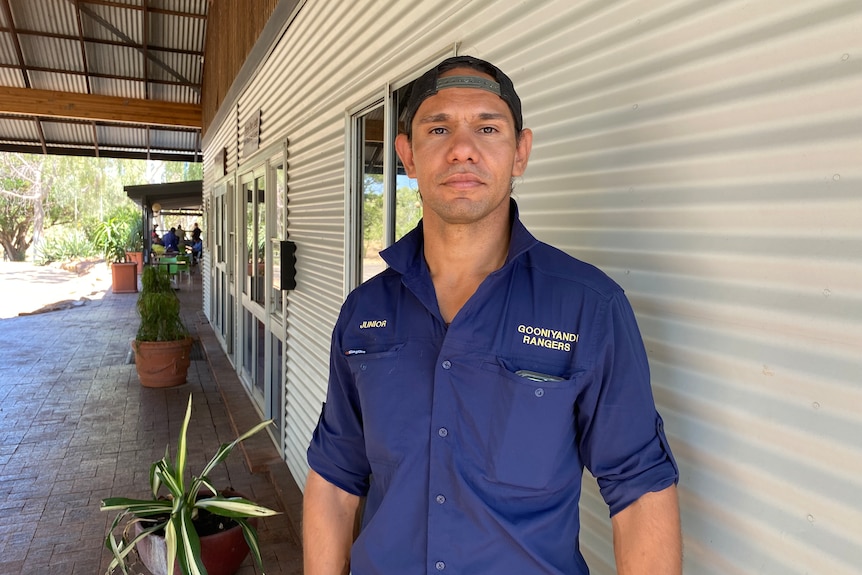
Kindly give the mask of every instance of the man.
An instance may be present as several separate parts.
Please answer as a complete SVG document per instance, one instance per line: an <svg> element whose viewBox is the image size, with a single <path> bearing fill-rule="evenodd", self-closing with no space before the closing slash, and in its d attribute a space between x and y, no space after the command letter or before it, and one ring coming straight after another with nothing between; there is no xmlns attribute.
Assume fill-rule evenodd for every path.
<svg viewBox="0 0 862 575"><path fill-rule="evenodd" d="M355 290L346 300L333 334L328 396L307 454L310 467L304 498L305 575L454 573L471 575L586 574L588 570L578 546L578 503L584 466L596 476L612 517L615 554L619 574L681 574L681 541L676 486L678 473L652 399L646 356L632 311L620 287L598 270L536 240L520 222L510 183L525 172L532 144L532 131L522 128L521 103L509 78L492 64L469 57L455 57L426 72L414 85L406 109L406 133L398 135L395 146L408 174L418 180L424 216L417 228L381 254L391 267Z"/></svg>
<svg viewBox="0 0 862 575"><path fill-rule="evenodd" d="M178 237L176 234L176 228L171 227L169 231L164 234L162 238L162 242L165 248L166 252L178 252Z"/></svg>

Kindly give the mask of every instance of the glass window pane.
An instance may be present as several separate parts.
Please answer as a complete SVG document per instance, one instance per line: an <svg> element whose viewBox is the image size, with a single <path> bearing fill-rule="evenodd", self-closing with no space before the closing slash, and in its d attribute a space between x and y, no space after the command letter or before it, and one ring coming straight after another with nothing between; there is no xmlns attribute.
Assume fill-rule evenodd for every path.
<svg viewBox="0 0 862 575"><path fill-rule="evenodd" d="M283 303L281 287L281 241L274 238L271 242L271 249L273 261L272 266L271 299L271 305L272 311L275 315L280 317L283 313Z"/></svg>
<svg viewBox="0 0 862 575"><path fill-rule="evenodd" d="M256 251L255 226L254 220L255 216L255 207L254 192L251 182L243 186L244 195L246 200L246 207L245 220L246 218L244 247L245 251L243 259L246 264L243 271L244 276L243 287L243 293L248 294L253 292L250 288L253 282L255 258Z"/></svg>
<svg viewBox="0 0 862 575"><path fill-rule="evenodd" d="M270 417L274 420L276 437L280 437L282 429L283 395L284 387L282 379L282 365L284 360L283 349L283 344L281 340L273 334L271 334L271 347L272 351L271 364L271 392Z"/></svg>
<svg viewBox="0 0 862 575"><path fill-rule="evenodd" d="M395 181L392 187L395 191L394 228L396 241L414 228L422 216L421 200L419 193L417 180L408 177L400 158L392 151L396 159L395 176ZM413 84L408 84L393 93L392 109L395 111L397 124L400 132L405 132L402 117L406 95ZM394 149L394 142L389 143Z"/></svg>
<svg viewBox="0 0 862 575"><path fill-rule="evenodd" d="M286 172L283 164L278 164L274 170L276 190L275 203L275 237L279 239L287 239L286 222Z"/></svg>
<svg viewBox="0 0 862 575"><path fill-rule="evenodd" d="M254 247L254 258L255 268L253 274L255 278L254 301L263 305L265 296L265 284L264 280L265 270L266 237L266 218L265 185L265 179L262 175L255 180L256 197L255 206Z"/></svg>
<svg viewBox="0 0 862 575"><path fill-rule="evenodd" d="M360 257L361 281L369 279L384 269L385 265L378 252L387 246L384 235L383 156L384 149L383 108L382 104L358 118L358 132L361 138L359 147L360 177L358 188L361 192L362 197L360 209L361 215Z"/></svg>

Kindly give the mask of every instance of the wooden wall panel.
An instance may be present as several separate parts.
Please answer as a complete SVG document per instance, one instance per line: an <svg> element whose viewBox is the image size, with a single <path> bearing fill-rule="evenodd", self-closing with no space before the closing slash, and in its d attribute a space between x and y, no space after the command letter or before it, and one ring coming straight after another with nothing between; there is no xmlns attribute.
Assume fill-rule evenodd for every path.
<svg viewBox="0 0 862 575"><path fill-rule="evenodd" d="M279 0L255 0L253 10L249 10L249 3L245 0L218 0L211 2L208 14L203 74L202 104L203 118L203 134L206 132L235 79L277 5Z"/></svg>

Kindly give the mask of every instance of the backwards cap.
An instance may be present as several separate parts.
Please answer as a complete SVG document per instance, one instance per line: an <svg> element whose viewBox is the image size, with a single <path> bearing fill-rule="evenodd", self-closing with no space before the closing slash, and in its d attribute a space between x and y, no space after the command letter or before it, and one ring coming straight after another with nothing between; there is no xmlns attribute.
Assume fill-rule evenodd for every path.
<svg viewBox="0 0 862 575"><path fill-rule="evenodd" d="M412 137L412 122L419 107L424 100L436 94L439 90L449 88L469 88L482 89L495 94L506 102L512 113L517 134L521 132L523 124L521 102L509 77L497 67L486 61L466 55L451 57L443 61L416 80L411 88L405 111L405 130L408 137ZM440 78L440 74L456 68L469 68L490 75L495 81L476 76L451 76Z"/></svg>

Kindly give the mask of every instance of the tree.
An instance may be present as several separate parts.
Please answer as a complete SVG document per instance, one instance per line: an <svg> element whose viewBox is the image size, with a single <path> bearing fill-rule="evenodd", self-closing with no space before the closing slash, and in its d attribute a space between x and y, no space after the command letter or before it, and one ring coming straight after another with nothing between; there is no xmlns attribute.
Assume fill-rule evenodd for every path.
<svg viewBox="0 0 862 575"><path fill-rule="evenodd" d="M123 191L124 186L198 179L202 179L202 165L198 163L149 161L120 159L0 153L0 242L7 257L16 260L24 260L27 249L32 245L39 247L44 229L53 226L79 234L83 230L91 240L99 222L118 217L127 221L139 217L140 211Z"/></svg>
<svg viewBox="0 0 862 575"><path fill-rule="evenodd" d="M42 156L27 156L15 153L0 154L0 221L0 240L7 258L17 261L23 261L27 250L33 242L40 240L44 227L44 202L48 193L50 177L46 178L44 173Z"/></svg>

